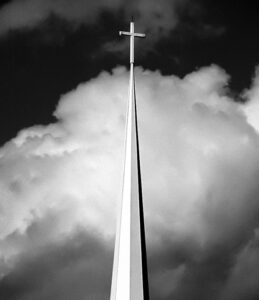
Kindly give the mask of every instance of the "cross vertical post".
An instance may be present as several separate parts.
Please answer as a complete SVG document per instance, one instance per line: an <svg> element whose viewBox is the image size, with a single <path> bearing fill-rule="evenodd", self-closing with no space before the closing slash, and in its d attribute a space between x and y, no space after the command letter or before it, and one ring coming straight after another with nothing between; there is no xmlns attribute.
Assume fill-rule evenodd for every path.
<svg viewBox="0 0 259 300"><path fill-rule="evenodd" d="M130 34L131 32L130 41L130 63L133 64L134 62L134 24L132 21L130 24Z"/></svg>
<svg viewBox="0 0 259 300"><path fill-rule="evenodd" d="M130 32L120 31L119 30L119 35L125 35L130 36L130 64L134 64L134 39L135 37L144 38L146 37L146 35L141 33L135 33L134 30L134 22L130 22Z"/></svg>

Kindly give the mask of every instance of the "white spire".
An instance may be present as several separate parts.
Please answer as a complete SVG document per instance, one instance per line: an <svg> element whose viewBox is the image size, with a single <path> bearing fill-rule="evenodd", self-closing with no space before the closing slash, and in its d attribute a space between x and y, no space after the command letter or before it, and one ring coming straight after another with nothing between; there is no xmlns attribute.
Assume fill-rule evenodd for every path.
<svg viewBox="0 0 259 300"><path fill-rule="evenodd" d="M134 37L145 37L145 34L134 33L134 23L130 22L130 32L119 31L120 35L126 35L130 36L130 70L129 93L129 98L126 129L125 160L123 184L123 192L120 212L118 217L113 268L112 283L110 300L149 300L148 286L145 237L143 209L142 197L141 176L139 150L137 120L136 99L135 90L134 67Z"/></svg>

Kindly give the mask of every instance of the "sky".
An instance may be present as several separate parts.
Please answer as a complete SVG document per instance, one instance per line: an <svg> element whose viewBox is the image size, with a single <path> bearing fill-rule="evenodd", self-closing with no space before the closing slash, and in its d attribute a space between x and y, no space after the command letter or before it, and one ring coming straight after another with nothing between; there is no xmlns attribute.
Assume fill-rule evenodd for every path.
<svg viewBox="0 0 259 300"><path fill-rule="evenodd" d="M123 166L123 151L129 75L129 40L118 36L118 30L129 30L129 21L134 15L136 31L147 33L147 38L136 41L136 86L148 263L151 300L255 300L259 298L259 186L259 62L258 21L256 7L247 1L185 0L108 0L55 0L14 0L1 2L0 9L0 229L0 299L9 300L109 299L111 280L117 207L121 197Z"/></svg>

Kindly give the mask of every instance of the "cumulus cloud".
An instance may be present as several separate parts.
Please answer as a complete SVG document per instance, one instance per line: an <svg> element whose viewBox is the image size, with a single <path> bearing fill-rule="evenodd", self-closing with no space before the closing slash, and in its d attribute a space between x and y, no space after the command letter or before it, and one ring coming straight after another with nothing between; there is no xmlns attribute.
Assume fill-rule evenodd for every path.
<svg viewBox="0 0 259 300"><path fill-rule="evenodd" d="M258 99L259 89L259 67L257 67L255 71L255 75L253 79L251 88L246 90L245 90L243 94L247 101L247 103L244 109L248 119L248 121L258 132L259 130L259 103Z"/></svg>
<svg viewBox="0 0 259 300"><path fill-rule="evenodd" d="M151 299L251 299L259 295L257 284L258 273L254 266L258 264L259 174L259 137L250 119L248 107L256 98L255 83L247 93L251 100L246 104L235 103L228 95L227 86L229 77L223 69L213 65L189 74L182 79L175 76L163 76L158 72L145 71L140 68L136 68L140 143L148 253ZM96 78L79 86L68 94L62 96L54 113L58 122L45 126L36 126L23 130L0 149L0 183L1 187L0 204L1 227L0 236L0 297L6 299L64 299L65 294L68 298L103 299L109 296L116 215L116 208L121 196L124 130L128 80L128 70L120 67L113 70L112 74L103 72ZM250 275L244 280L244 272Z"/></svg>
<svg viewBox="0 0 259 300"><path fill-rule="evenodd" d="M76 25L83 24L93 24L103 11L107 11L116 14L120 13L121 18L130 19L131 15L134 15L136 20L139 20L138 24L140 28L149 32L162 34L168 32L175 27L178 21L178 9L184 6L189 0L165 0L161 1L151 0L132 1L116 0L100 0L96 1L92 0L76 0L72 1L66 0L13 0L2 7L0 11L0 33L5 33L10 30L15 29L31 28L38 25L45 20L52 14L56 15Z"/></svg>

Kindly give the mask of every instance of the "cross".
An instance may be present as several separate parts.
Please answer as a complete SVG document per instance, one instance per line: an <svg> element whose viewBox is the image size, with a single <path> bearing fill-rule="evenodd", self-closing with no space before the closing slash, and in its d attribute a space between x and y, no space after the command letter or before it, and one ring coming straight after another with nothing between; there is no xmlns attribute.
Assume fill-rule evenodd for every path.
<svg viewBox="0 0 259 300"><path fill-rule="evenodd" d="M146 37L146 35L141 33L135 33L134 30L134 21L130 22L130 32L120 31L119 30L119 35L125 35L130 36L130 64L134 64L134 39L135 37L144 38Z"/></svg>

